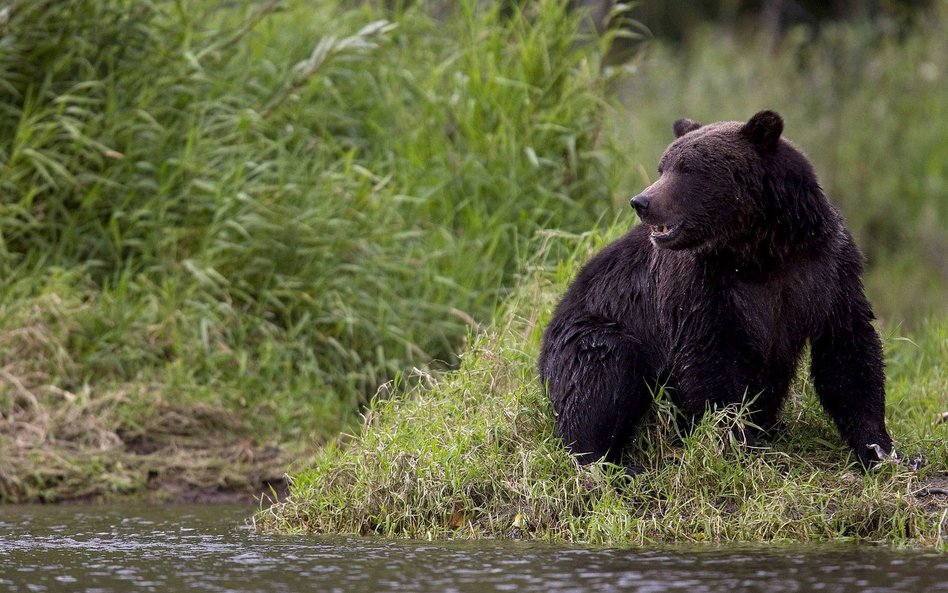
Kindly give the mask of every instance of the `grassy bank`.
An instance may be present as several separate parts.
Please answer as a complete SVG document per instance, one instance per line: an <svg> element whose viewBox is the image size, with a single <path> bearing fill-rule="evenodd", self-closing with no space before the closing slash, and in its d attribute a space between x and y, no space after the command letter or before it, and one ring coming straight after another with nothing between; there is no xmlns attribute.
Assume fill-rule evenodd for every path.
<svg viewBox="0 0 948 593"><path fill-rule="evenodd" d="M847 465L850 457L805 379L796 381L784 417L787 433L760 449L746 451L730 442L729 428L741 419L739 411L725 410L708 416L692 436L679 437L669 404L661 400L629 455L647 471L631 480L612 465L577 466L553 435L552 410L536 378L535 364L541 332L559 295L579 264L605 242L596 234L571 243L578 249L563 265L532 269L493 327L471 339L457 372L426 378L423 384L372 406L360 431L321 452L310 469L295 476L290 500L257 513L257 526L274 530L442 538L527 538L608 544L642 544L658 542L797 541L855 540L944 548L948 519L948 496L927 494L925 488L948 488L948 423L935 424L948 407L945 399L948 328L944 321L927 325L912 341L891 335L885 339L888 362L888 422L903 456L924 460L921 470L891 465L865 475Z"/></svg>
<svg viewBox="0 0 948 593"><path fill-rule="evenodd" d="M0 71L0 501L65 499L140 492L189 475L176 489L260 488L259 477L279 479L290 460L349 425L378 385L406 367L450 365L469 325L490 317L532 235L540 228L586 228L612 206L613 170L622 159L601 127L605 87L594 44L576 44L576 23L559 1L533 3L526 14L499 15L463 1L440 22L416 8L392 12L351 3L82 0L75 2L40 0L4 4Z"/></svg>

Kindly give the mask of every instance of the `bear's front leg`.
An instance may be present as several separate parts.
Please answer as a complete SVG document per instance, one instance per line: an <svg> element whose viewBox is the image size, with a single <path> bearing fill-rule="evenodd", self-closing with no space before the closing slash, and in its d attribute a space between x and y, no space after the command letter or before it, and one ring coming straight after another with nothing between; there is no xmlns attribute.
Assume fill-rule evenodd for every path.
<svg viewBox="0 0 948 593"><path fill-rule="evenodd" d="M579 318L556 318L548 329L541 354L540 365L541 378L546 385L556 414L555 433L583 465L603 459L619 464L622 450L629 438L631 429L649 407L651 401L647 378L655 375L646 362L647 356L633 338L624 334L617 324L583 316Z"/></svg>
<svg viewBox="0 0 948 593"><path fill-rule="evenodd" d="M845 306L838 307L821 333L811 342L811 370L816 391L823 407L832 418L842 436L854 451L864 467L868 468L881 461L893 451L892 441L885 427L884 361L881 340L871 324L872 312L860 288Z"/></svg>

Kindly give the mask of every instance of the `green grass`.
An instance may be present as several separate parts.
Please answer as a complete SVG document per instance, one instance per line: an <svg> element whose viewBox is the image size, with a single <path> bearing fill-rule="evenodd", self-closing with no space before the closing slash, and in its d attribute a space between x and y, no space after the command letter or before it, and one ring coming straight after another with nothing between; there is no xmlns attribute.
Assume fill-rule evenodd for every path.
<svg viewBox="0 0 948 593"><path fill-rule="evenodd" d="M947 498L914 496L925 485L945 487L948 466L948 423L935 424L948 405L945 399L948 323L931 324L912 341L888 336L888 423L905 457L922 456L925 464L918 473L904 466L886 466L865 476L847 463L853 460L820 407L806 379L797 380L785 412L786 434L759 449L746 450L732 442L731 429L740 423L741 410L721 410L708 415L692 435L678 435L671 405L662 397L628 455L647 470L630 481L618 467L600 463L580 468L553 435L553 414L534 370L540 336L557 298L582 261L603 245L604 237L597 234L580 239L575 254L559 266L533 268L492 327L471 338L458 371L436 377L425 376L414 389L391 388L397 396L377 401L368 411L361 431L321 450L311 468L294 476L290 499L256 514L259 528L295 532L372 534L420 538L526 538L604 544L647 544L661 542L854 541L944 547L948 518ZM551 245L564 249L563 239L551 239Z"/></svg>

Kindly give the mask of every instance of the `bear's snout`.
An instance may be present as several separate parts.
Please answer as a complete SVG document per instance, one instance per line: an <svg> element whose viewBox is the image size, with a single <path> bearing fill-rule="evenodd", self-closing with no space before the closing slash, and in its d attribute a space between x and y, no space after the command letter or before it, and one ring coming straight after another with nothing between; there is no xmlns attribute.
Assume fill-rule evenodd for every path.
<svg viewBox="0 0 948 593"><path fill-rule="evenodd" d="M635 210L639 217L642 218L648 210L651 199L651 197L644 192L633 197L630 201L631 205Z"/></svg>

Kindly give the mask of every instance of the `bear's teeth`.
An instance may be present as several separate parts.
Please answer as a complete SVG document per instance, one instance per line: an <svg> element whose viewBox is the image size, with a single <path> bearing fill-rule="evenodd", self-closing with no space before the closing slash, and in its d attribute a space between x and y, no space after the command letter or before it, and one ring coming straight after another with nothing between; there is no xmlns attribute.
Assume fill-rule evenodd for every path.
<svg viewBox="0 0 948 593"><path fill-rule="evenodd" d="M654 225L650 225L651 230L652 234L659 235L669 234L669 229L667 225L660 225L662 226Z"/></svg>

